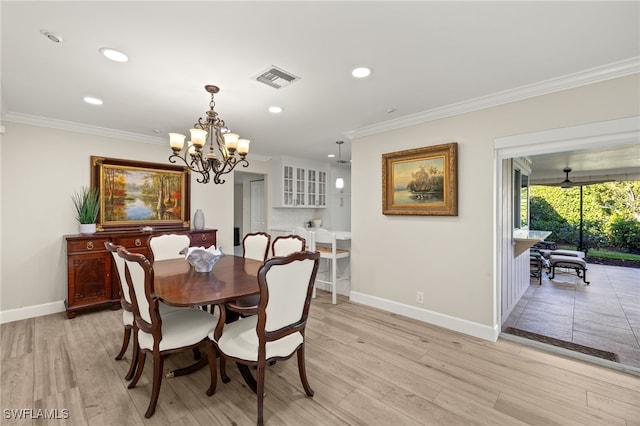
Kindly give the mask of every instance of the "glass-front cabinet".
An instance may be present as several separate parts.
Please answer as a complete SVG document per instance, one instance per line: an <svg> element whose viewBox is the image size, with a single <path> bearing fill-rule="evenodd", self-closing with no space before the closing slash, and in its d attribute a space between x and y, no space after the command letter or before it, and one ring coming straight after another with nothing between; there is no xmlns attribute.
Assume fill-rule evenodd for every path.
<svg viewBox="0 0 640 426"><path fill-rule="evenodd" d="M281 207L316 208L326 207L327 175L326 171L318 168L306 167L290 164L283 164L282 167L281 195L282 203Z"/></svg>

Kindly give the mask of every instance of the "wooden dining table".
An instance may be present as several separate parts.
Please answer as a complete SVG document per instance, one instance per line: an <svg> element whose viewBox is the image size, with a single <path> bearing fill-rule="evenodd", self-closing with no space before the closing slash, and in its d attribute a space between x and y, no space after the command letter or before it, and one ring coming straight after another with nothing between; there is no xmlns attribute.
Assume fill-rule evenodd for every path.
<svg viewBox="0 0 640 426"><path fill-rule="evenodd" d="M153 263L154 277L154 291L161 301L169 305L182 307L195 306L214 305L232 301L244 296L254 295L259 293L257 274L264 262L231 255L224 255L214 266L211 272L202 273L197 271L184 259L161 260Z"/></svg>
<svg viewBox="0 0 640 426"><path fill-rule="evenodd" d="M231 255L224 255L214 266L211 272L198 272L184 259L161 260L153 263L154 279L154 292L161 301L169 305L183 307L194 307L216 305L236 300L241 297L259 294L257 274L264 262ZM207 365L207 356L189 366L177 369L165 374L168 378L189 374ZM246 366L238 364L240 372L249 387L255 392L256 388L255 379Z"/></svg>

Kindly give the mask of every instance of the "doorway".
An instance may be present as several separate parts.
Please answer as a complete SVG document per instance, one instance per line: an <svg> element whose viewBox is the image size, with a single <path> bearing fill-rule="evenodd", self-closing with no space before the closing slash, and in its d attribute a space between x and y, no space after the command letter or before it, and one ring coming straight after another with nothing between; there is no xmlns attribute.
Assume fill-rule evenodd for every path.
<svg viewBox="0 0 640 426"><path fill-rule="evenodd" d="M496 188L495 197L496 257L496 317L499 330L503 326L509 314L515 308L529 286L515 295L509 291L514 281L523 279L521 266L524 262L516 257L513 250L513 237L514 229L512 225L513 200L505 184L510 181L511 163L514 158L529 157L553 153L577 153L588 156L591 151L597 158L589 169L592 175L620 172L626 166L619 163L611 166L612 170L606 171L602 159L601 153L608 148L619 150L629 147L629 158L634 159L640 137L640 122L637 117L630 118L539 132L496 139L495 144L495 168ZM609 363L609 367L630 370L629 366L623 364ZM630 167L636 173L640 173L640 168L635 162ZM567 354L560 350L563 354L584 358L581 354L575 352ZM544 344L546 350L554 350L554 348ZM598 360L589 358L590 362ZM511 300L504 299L511 296ZM509 338L506 334L500 335Z"/></svg>
<svg viewBox="0 0 640 426"><path fill-rule="evenodd" d="M267 177L263 174L234 171L234 233L238 236L237 240L238 244L233 246L235 255L242 255L242 247L241 242L244 235L251 232L266 232L268 217L266 186L265 183Z"/></svg>

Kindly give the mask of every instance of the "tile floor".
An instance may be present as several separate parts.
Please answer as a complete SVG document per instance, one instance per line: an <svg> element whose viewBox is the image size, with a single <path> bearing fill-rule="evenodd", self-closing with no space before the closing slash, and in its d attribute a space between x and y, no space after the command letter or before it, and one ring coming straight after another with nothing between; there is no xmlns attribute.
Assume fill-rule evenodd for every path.
<svg viewBox="0 0 640 426"><path fill-rule="evenodd" d="M537 279L532 278L530 286L503 325L503 329L513 327L539 334L615 353L618 355L620 363L640 369L640 269L588 264L587 278L591 284L586 286L575 274L556 270L555 278L551 281L545 272L540 286Z"/></svg>

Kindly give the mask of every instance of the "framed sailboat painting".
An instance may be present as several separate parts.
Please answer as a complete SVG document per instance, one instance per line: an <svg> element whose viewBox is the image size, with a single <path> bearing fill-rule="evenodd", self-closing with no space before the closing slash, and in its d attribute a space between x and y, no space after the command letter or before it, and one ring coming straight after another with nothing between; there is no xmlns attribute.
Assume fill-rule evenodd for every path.
<svg viewBox="0 0 640 426"><path fill-rule="evenodd" d="M449 143L384 154L382 156L382 181L383 215L421 215L458 216L457 183L457 142Z"/></svg>

